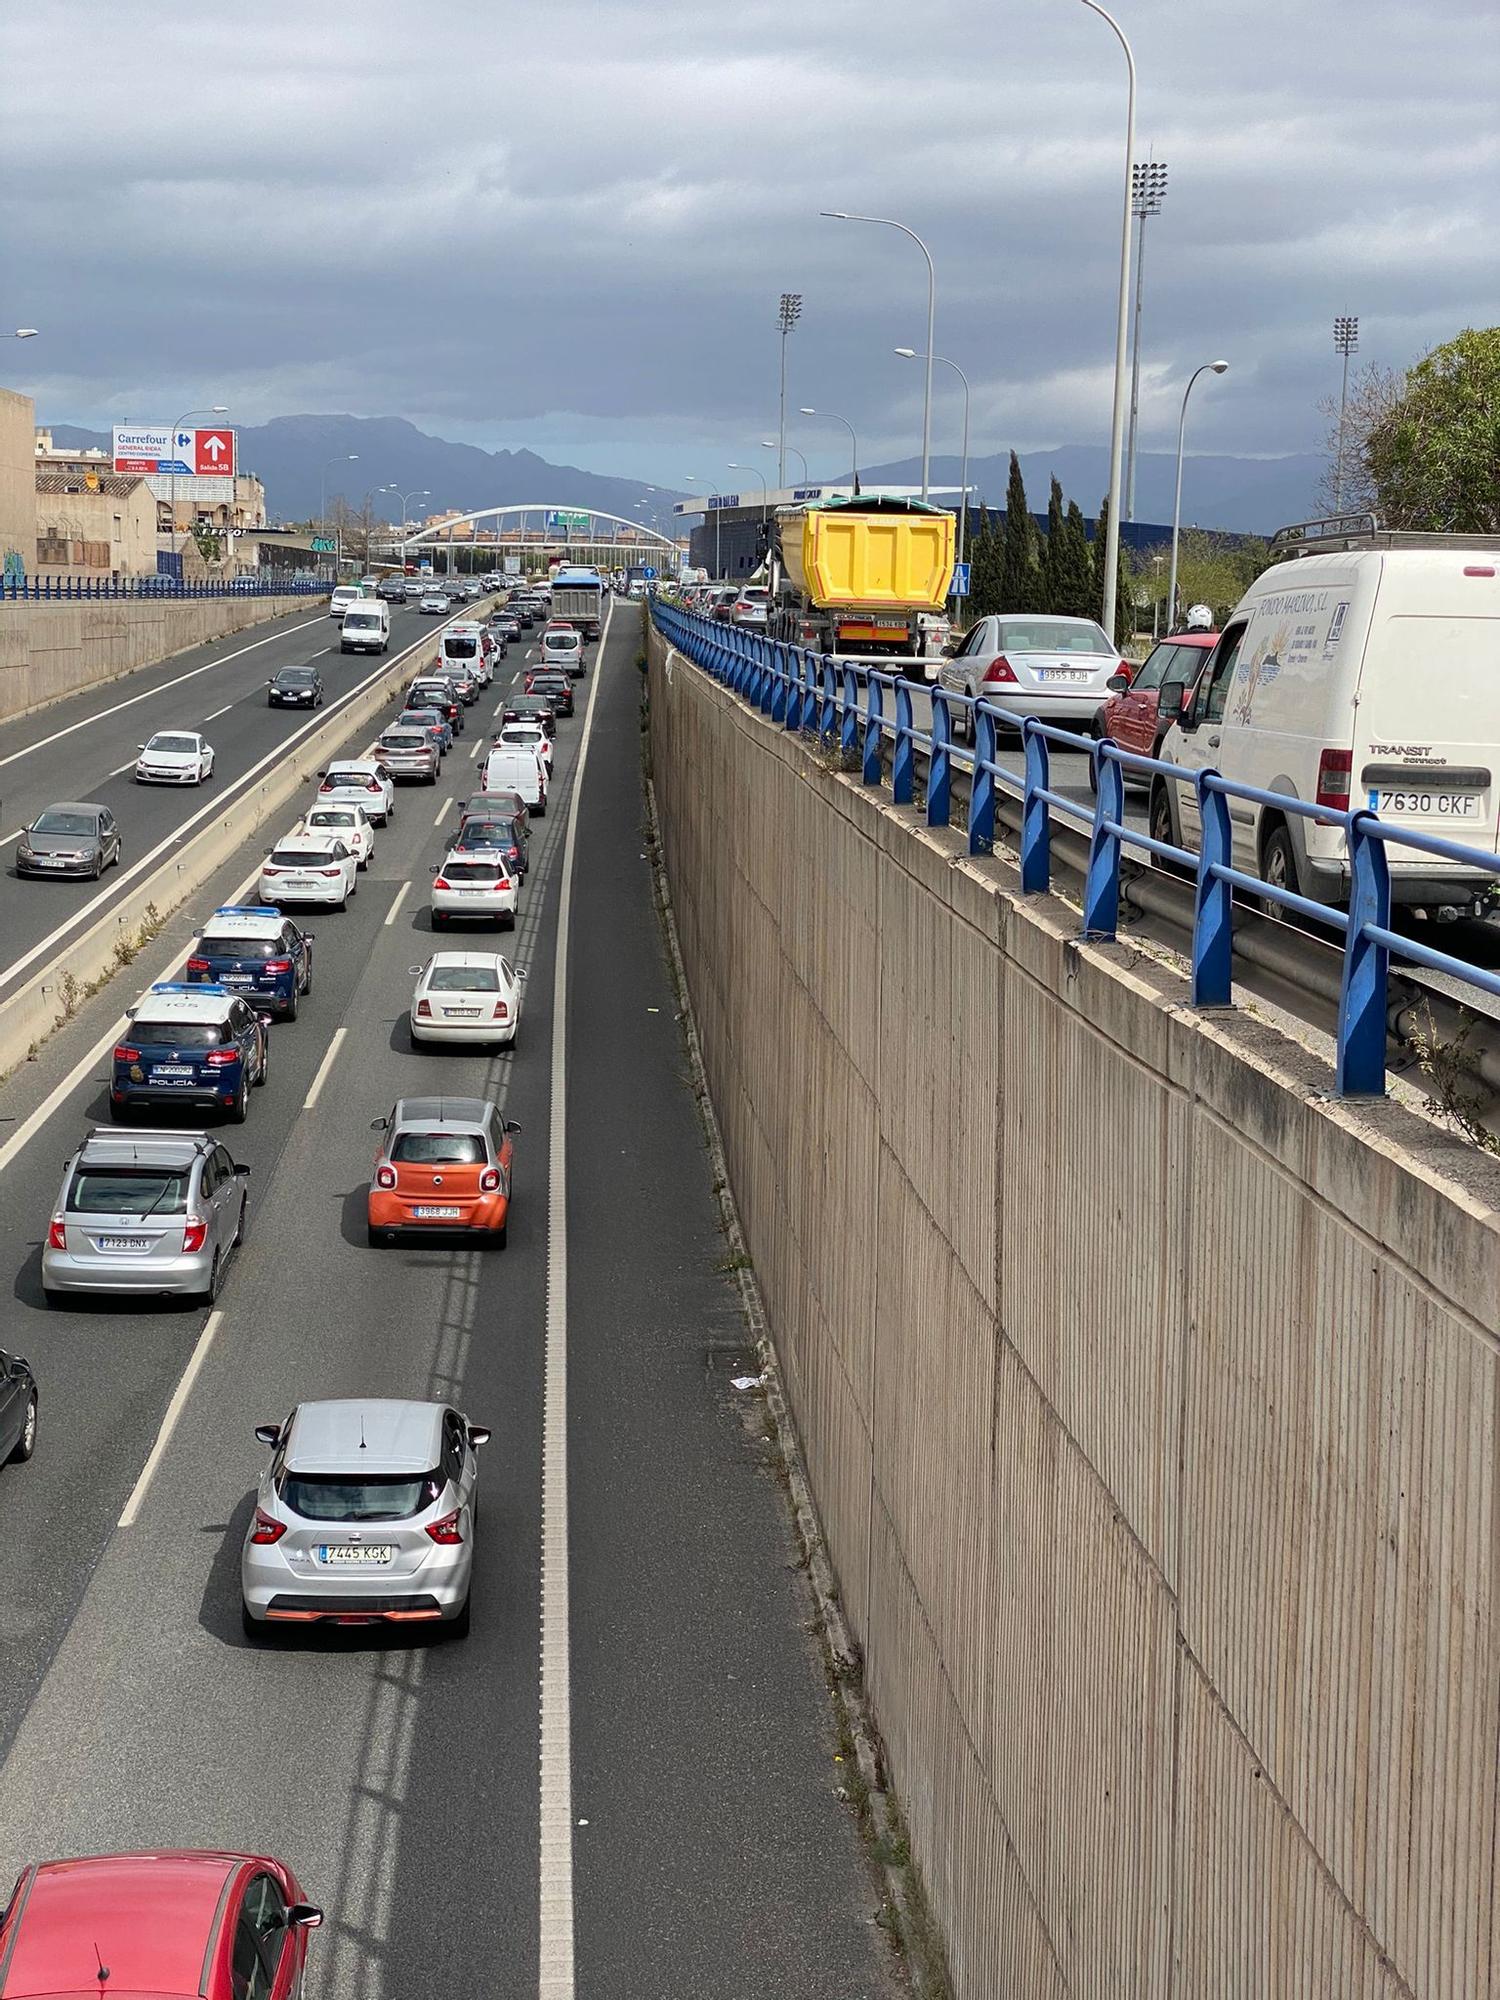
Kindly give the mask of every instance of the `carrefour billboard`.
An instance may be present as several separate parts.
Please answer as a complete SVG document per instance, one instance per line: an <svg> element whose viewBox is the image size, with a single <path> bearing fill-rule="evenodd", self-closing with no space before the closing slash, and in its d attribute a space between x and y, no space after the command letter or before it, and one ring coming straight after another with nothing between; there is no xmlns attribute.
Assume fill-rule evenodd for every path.
<svg viewBox="0 0 1500 2000"><path fill-rule="evenodd" d="M236 464L236 433L228 427L198 428L189 427L117 426L112 431L113 471L124 474L198 476L233 476Z"/></svg>

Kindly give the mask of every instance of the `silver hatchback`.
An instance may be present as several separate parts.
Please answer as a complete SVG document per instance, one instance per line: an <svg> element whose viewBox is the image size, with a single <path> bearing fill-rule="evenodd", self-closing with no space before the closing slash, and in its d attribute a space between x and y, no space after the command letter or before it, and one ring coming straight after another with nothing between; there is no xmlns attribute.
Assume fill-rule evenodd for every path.
<svg viewBox="0 0 1500 2000"><path fill-rule="evenodd" d="M232 1255L244 1238L250 1167L236 1164L222 1144L204 1132L157 1130L136 1133L97 1128L68 1160L42 1254L41 1284L48 1305L75 1293L187 1295L212 1302L218 1295Z"/></svg>
<svg viewBox="0 0 1500 2000"><path fill-rule="evenodd" d="M307 1402L295 1408L284 1423L258 1425L255 1435L271 1449L242 1551L242 1623L247 1636L258 1636L268 1624L438 1624L458 1638L469 1632L478 1449L492 1434L444 1403L368 1398Z"/></svg>
<svg viewBox="0 0 1500 2000"><path fill-rule="evenodd" d="M437 744L426 730L396 726L383 733L376 744L375 755L385 766L393 780L414 778L429 783L435 783L439 774L440 754Z"/></svg>

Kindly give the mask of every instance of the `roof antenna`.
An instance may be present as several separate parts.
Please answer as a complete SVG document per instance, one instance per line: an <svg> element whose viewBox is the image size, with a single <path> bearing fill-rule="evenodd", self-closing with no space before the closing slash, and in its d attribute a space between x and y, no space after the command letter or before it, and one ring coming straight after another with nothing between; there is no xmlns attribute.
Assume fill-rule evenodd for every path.
<svg viewBox="0 0 1500 2000"><path fill-rule="evenodd" d="M366 1443L364 1431L363 1412L361 1407L360 1418L360 1451L366 1450Z"/></svg>
<svg viewBox="0 0 1500 2000"><path fill-rule="evenodd" d="M101 1991L111 1976L110 1969L104 1963L96 1941L94 1945L97 1969L96 1975Z"/></svg>

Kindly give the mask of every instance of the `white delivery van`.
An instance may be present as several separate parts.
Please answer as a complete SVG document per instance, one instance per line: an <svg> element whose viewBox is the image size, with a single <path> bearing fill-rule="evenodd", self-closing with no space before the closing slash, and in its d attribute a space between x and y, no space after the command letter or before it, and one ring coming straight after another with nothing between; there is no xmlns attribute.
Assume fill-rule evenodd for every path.
<svg viewBox="0 0 1500 2000"><path fill-rule="evenodd" d="M483 764L480 788L483 792L512 791L519 793L532 815L538 817L545 815L547 782L545 767L537 752L527 747L498 744L489 753Z"/></svg>
<svg viewBox="0 0 1500 2000"><path fill-rule="evenodd" d="M388 649L390 633L390 614L388 604L377 599L363 599L345 612L340 631L340 649L342 653L357 651L383 653Z"/></svg>
<svg viewBox="0 0 1500 2000"><path fill-rule="evenodd" d="M356 585L343 585L335 588L330 599L330 617L336 621L341 621L347 610L352 606L361 602L365 593Z"/></svg>
<svg viewBox="0 0 1500 2000"><path fill-rule="evenodd" d="M1387 845L1393 900L1445 918L1478 912L1500 871L1500 539L1406 535L1373 530L1337 539L1335 548L1276 564L1259 577L1236 608L1166 733L1159 756L1182 769L1182 780L1153 779L1149 822L1156 837L1197 850L1202 830L1194 780L1200 770L1338 810L1366 807L1390 824L1440 836L1497 855L1495 868L1466 866ZM1341 828L1232 797L1229 802L1235 866L1328 905L1346 906L1349 895L1348 845ZM1273 545L1295 549L1329 539L1308 534L1336 524L1313 523L1282 531Z"/></svg>

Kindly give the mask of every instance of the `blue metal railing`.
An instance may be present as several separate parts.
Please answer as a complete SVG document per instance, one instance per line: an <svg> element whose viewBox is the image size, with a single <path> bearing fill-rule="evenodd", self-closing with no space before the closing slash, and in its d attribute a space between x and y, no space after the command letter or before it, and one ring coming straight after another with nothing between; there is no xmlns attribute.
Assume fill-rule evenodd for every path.
<svg viewBox="0 0 1500 2000"><path fill-rule="evenodd" d="M0 574L0 602L58 602L148 599L202 599L247 596L255 597L328 595L333 585L318 577L291 576L284 579L264 577L183 581L162 574L114 579L69 575Z"/></svg>
<svg viewBox="0 0 1500 2000"><path fill-rule="evenodd" d="M891 740L890 784L894 804L913 803L918 748L929 755L924 815L929 826L951 825L954 716L965 715L972 775L966 830L971 855L992 850L999 791L1020 801L1020 869L1023 894L1041 894L1050 889L1052 813L1077 821L1089 836L1081 936L1107 940L1117 936L1122 856L1128 848L1180 869L1195 878L1190 994L1195 1008L1232 1005L1232 902L1235 889L1332 928L1343 936L1343 961L1336 1033L1336 1092L1343 1097L1384 1096L1389 969L1393 955L1500 998L1500 975L1394 933L1387 847L1397 845L1495 878L1500 872L1495 853L1383 822L1368 810L1343 811L1238 783L1211 769L1188 775L1182 768L1027 718L1021 725L1025 769L1020 776L997 762L999 712L974 697L931 687L933 728L923 732L913 721L911 685L903 676L851 664L692 613L657 599L650 605L653 621L677 650L789 730L814 732L857 766L867 786L883 782L886 738ZM1350 894L1348 911L1314 900L1234 866L1229 802L1232 798L1343 830L1349 850ZM1124 770L1193 783L1203 832L1197 853L1124 824ZM1093 758L1097 798L1092 810L1052 788L1049 764L1053 745Z"/></svg>

